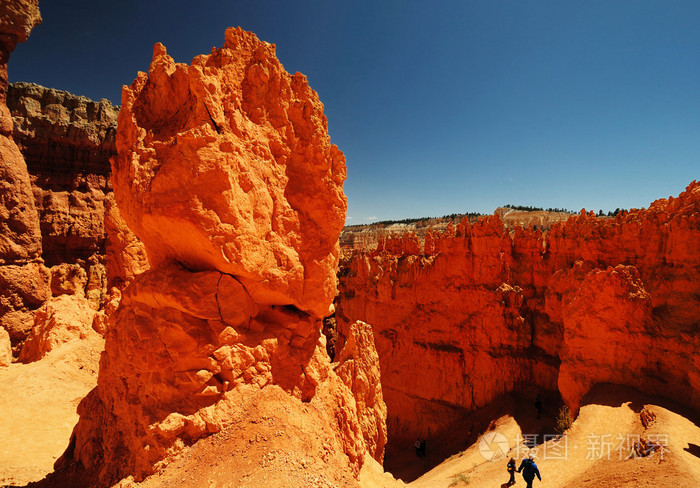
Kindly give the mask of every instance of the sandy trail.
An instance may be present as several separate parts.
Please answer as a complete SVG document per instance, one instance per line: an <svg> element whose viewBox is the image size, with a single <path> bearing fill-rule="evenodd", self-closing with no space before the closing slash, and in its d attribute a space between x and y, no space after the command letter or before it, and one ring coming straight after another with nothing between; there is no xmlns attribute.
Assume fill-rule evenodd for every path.
<svg viewBox="0 0 700 488"><path fill-rule="evenodd" d="M95 386L101 345L83 341L77 341L58 348L39 361L27 364L15 363L6 368L0 368L0 457L0 485L23 485L31 481L40 480L53 470L53 464L66 448L73 428L78 419L76 408L81 399Z"/></svg>
<svg viewBox="0 0 700 488"><path fill-rule="evenodd" d="M579 416L565 437L560 440L550 440L532 449L543 479L541 483L536 480L534 485L550 488L577 488L603 486L615 488L644 486L684 488L697 488L700 484L700 429L693 419L693 413L665 402L649 398L621 387L599 387L588 399ZM509 478L506 469L507 458L514 456L519 463L529 450L516 442L524 432L512 416L503 416L496 421L493 432L503 435L510 448L505 457L497 461L487 461L480 451L478 443L447 460L407 486L415 488L442 488L467 486L490 487L503 487ZM627 459L630 445L640 437L655 439L666 447L649 457ZM646 430L642 424L639 413L644 406L656 415L656 420ZM525 486L521 475L516 474L516 486Z"/></svg>

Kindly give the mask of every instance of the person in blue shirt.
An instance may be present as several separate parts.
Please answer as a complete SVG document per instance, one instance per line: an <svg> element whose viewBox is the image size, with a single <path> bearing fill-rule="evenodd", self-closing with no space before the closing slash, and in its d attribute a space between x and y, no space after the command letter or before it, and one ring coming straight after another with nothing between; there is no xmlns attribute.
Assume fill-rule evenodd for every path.
<svg viewBox="0 0 700 488"><path fill-rule="evenodd" d="M523 478L526 482L526 488L532 488L532 484L536 475L540 482L542 479L540 473L534 461L532 453L530 453L527 458L522 461L518 469L518 472L522 472Z"/></svg>

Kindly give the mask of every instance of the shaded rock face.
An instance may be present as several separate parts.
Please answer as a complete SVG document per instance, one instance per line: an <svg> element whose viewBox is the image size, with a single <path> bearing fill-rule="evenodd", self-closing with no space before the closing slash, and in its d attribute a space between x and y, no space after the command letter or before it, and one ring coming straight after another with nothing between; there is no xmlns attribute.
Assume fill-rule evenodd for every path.
<svg viewBox="0 0 700 488"><path fill-rule="evenodd" d="M117 138L118 155L113 161L114 192L123 220L144 243L150 270L141 273L138 247L113 255L121 273L108 279L127 285L108 331L96 389L79 406L80 419L62 463L76 460L104 485L129 475L142 479L196 440L234 424L243 401L274 385L291 397L329 414L324 418L335 437L331 445L343 446L348 472L356 475L368 449L380 460L384 450L380 426L384 421L377 369L365 371L357 352L373 353L373 345L363 334L346 358L344 382L331 366L321 329L336 290L335 276L338 256L338 237L345 214L345 198L342 189L345 173L343 154L330 143L320 101L301 75L288 75L274 56L274 47L239 29L227 29L225 47L195 58L191 66L176 64L157 43L149 73L140 73L134 83L124 89ZM133 242L125 227L115 221L119 249L128 249ZM360 421L358 404L368 405L373 413ZM361 403L352 395L355 390L363 392Z"/></svg>
<svg viewBox="0 0 700 488"><path fill-rule="evenodd" d="M15 126L10 141L15 141L14 159L3 159L8 171L23 178L6 177L2 183L13 186L8 197L7 231L2 233L5 265L0 272L0 325L8 330L17 353L33 324L35 311L52 295L73 294L87 297L95 310L101 308L106 300L107 280L105 267L107 202L111 195L109 158L115 153L116 111L108 101L95 102L60 91L26 83L14 83L7 88L7 100ZM20 159L24 155L28 167ZM53 267L49 272L43 264Z"/></svg>
<svg viewBox="0 0 700 488"><path fill-rule="evenodd" d="M111 191L109 158L116 153L115 141L117 110L107 99L97 102L62 91L27 83L15 83L9 86L7 100L14 122L13 137L25 158L39 215L42 240L42 256L47 265L51 266L62 263L74 263L79 259L85 260L96 253L105 255L105 198Z"/></svg>
<svg viewBox="0 0 700 488"><path fill-rule="evenodd" d="M497 215L447 228L443 233L428 232L423 247L417 237L409 234L380 241L376 251L350 254L341 264L336 317L341 338L356 319L372 323L381 367L384 398L388 407L390 437L437 436L447 431L451 420L486 404L503 392L536 388L558 390L568 405L576 411L584 394L596 383L608 382L628 385L652 394L677 398L677 391L687 392L681 400L697 409L700 405L700 365L697 358L700 343L697 328L700 305L700 184L694 182L677 198L657 200L646 210L636 210L610 220L584 213L552 226L549 232L518 228L508 232Z"/></svg>

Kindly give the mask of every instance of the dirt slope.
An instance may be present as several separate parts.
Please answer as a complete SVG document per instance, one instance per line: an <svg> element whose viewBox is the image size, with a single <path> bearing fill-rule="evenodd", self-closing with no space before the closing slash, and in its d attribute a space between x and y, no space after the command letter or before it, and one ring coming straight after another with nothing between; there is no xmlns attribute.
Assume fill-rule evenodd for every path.
<svg viewBox="0 0 700 488"><path fill-rule="evenodd" d="M651 486L659 488L697 488L700 483L700 428L692 413L663 401L647 397L620 387L601 387L593 391L564 439L558 441L552 440L537 446L532 450L543 479L541 483L536 480L535 485L550 488L578 488L603 486L613 488ZM490 461L484 458L477 443L442 463L407 486L414 488L440 488L470 486L487 487L505 487L508 480L506 465L508 458L515 456L517 463L530 451L516 440L525 433L513 416L503 416L494 423L492 433L502 434L507 439L510 450L498 461ZM628 459L629 447L638 438L656 440L665 447L650 456ZM657 417L646 429L640 419L640 413L644 407ZM515 486L525 486L522 477L518 473ZM499 442L492 442L489 446L495 448ZM523 409L531 408L530 404L523 404ZM485 449L487 456L492 452Z"/></svg>
<svg viewBox="0 0 700 488"><path fill-rule="evenodd" d="M96 385L97 370L101 345L97 340L72 342L51 352L43 360L27 364L14 363L5 368L0 368L0 453L0 484L20 485L39 480L52 471L54 462L67 447L71 432L78 419L76 408L81 399Z"/></svg>

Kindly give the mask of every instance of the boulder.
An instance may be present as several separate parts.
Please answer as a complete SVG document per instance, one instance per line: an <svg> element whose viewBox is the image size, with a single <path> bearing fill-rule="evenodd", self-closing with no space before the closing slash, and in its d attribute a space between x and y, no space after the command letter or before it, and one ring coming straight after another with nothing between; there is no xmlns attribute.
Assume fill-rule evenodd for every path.
<svg viewBox="0 0 700 488"><path fill-rule="evenodd" d="M84 297L72 295L63 295L51 299L38 309L35 316L33 329L24 344L19 356L19 362L27 363L39 360L49 352L66 343L77 340L84 340L95 339L100 335L91 328L95 311Z"/></svg>

